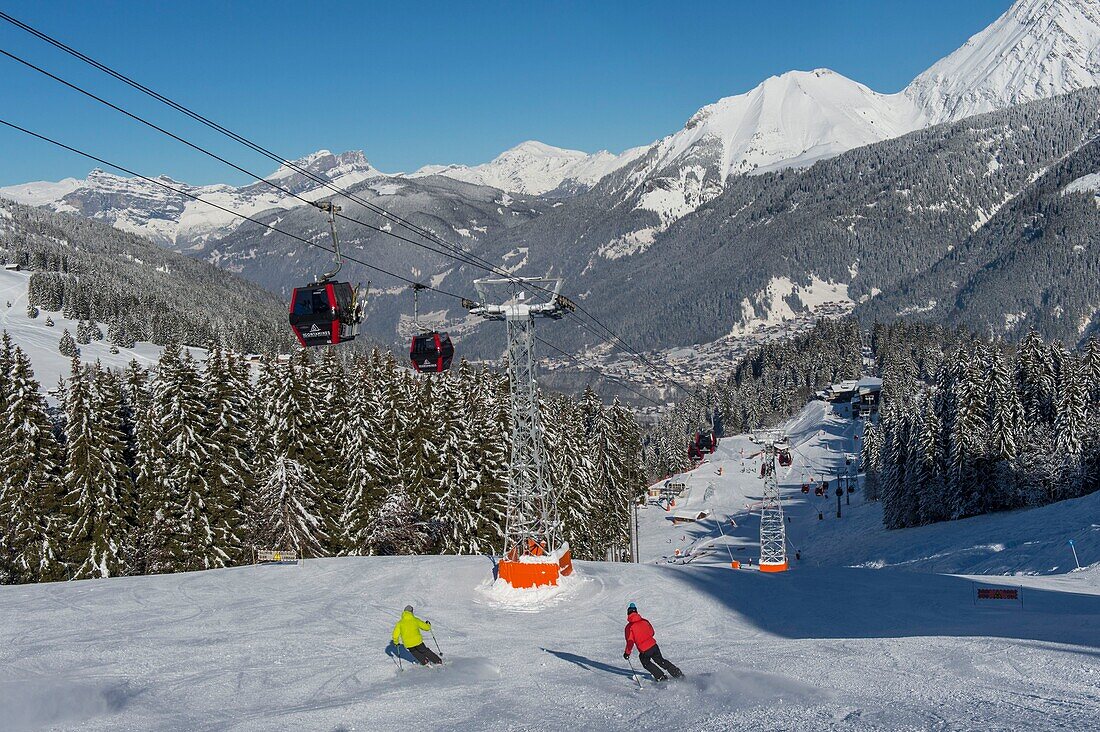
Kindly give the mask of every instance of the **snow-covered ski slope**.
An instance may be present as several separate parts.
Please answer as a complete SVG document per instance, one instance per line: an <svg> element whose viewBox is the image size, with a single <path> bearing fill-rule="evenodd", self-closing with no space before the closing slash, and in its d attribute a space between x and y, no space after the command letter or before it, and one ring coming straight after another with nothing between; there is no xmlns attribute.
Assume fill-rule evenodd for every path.
<svg viewBox="0 0 1100 732"><path fill-rule="evenodd" d="M816 521L816 508L790 503L791 533L799 536L806 557L789 573L774 575L730 568L728 558L706 554L687 564L667 563L658 555L691 531L671 526L660 508L643 511L642 539L651 561L638 565L577 562L577 579L536 603L518 601L487 587L492 563L485 557L388 557L311 560L300 566L262 566L183 574L0 588L0 729L9 730L1008 730L1095 729L1100 715L1100 567L1048 576L962 576L922 570L980 571L989 556L1017 552L1015 561L990 571L1049 571L1056 550L1040 543L1030 564L1023 549L951 554L969 531L986 543L998 520L1006 547L1022 542L1030 516L1058 515L1059 506L956 523L950 536L944 528L881 533L868 518ZM740 471L738 438L730 438L696 475L724 468L708 503L716 514L735 518L734 541L752 556L754 521L743 509L758 493L759 479ZM622 653L626 605L633 600L654 624L662 651L689 675L686 681L635 688ZM432 624L448 665L443 669L398 668L385 652L393 624L407 602ZM789 425L798 452L792 472L798 480L798 454L826 460L825 443L843 449L851 430L813 403ZM1082 561L1096 557L1094 504L1081 504L1075 515ZM977 586L1021 587L1021 602L977 600ZM924 556L936 545L950 560L900 561ZM809 548L815 531L829 551ZM685 502L702 506L705 490ZM843 530L863 534L844 544ZM709 524L697 526L699 547ZM865 557L885 556L880 569Z"/></svg>
<svg viewBox="0 0 1100 732"><path fill-rule="evenodd" d="M842 500L840 520L836 516L836 476L847 472L846 457L850 459L853 475L858 464L862 426L832 414L827 402L813 401L783 427L791 437L793 466L777 468L793 565L891 567L959 574L1062 574L1077 568L1068 541L1074 540L1082 565L1100 567L1100 493L1035 509L990 515L890 532L882 527L881 505L862 501L862 489ZM639 512L642 559L649 562L685 561L691 564L729 564L731 558L744 562L759 555L759 516L757 503L761 498L759 447L742 435L721 440L717 451L696 469L672 477L671 481L688 485L687 491L670 512L653 505ZM829 496L800 493L803 481L829 480ZM673 517L709 511L707 520L674 526ZM802 559L794 562L795 551L800 551Z"/></svg>
<svg viewBox="0 0 1100 732"><path fill-rule="evenodd" d="M26 352L31 361L36 377L43 389L52 390L57 386L59 377L68 377L71 369L71 360L59 352L58 345L65 329L76 338L78 321L62 317L61 313L40 310L38 318L27 317L27 288L31 272L0 270L0 332L7 331L15 344ZM93 363L98 360L106 367L123 369L133 360L146 367L156 363L161 353L161 347L150 343L136 343L133 348L119 348L119 354L110 353L111 344L106 339L79 345L82 363ZM201 357L202 349L190 349L193 355ZM107 325L99 323L100 329L106 337ZM46 325L47 315L54 322L52 327Z"/></svg>
<svg viewBox="0 0 1100 732"><path fill-rule="evenodd" d="M477 588L489 575L489 561L475 556L320 559L296 566L264 566L186 574L0 588L0 705L3 729L158 730L833 730L1090 729L1100 710L1100 574L1085 572L1071 591L1041 584L1026 589L1022 607L976 607L971 580L952 576L884 570L805 567L782 576L709 567L577 563L581 577L567 595L535 612L504 609ZM631 600L654 622L663 652L689 674L685 681L635 689L621 651L625 608ZM393 625L406 602L431 621L448 665L443 669L397 668L384 652Z"/></svg>

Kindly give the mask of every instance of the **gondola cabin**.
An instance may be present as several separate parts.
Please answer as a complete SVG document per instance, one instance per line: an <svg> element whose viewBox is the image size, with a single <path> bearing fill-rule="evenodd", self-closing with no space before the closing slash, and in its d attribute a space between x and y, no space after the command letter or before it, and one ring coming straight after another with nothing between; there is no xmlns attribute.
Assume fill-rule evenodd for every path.
<svg viewBox="0 0 1100 732"><path fill-rule="evenodd" d="M360 320L356 311L355 292L349 282L321 282L293 289L289 313L290 324L302 346L307 347L331 345L353 340L357 333Z"/></svg>
<svg viewBox="0 0 1100 732"><path fill-rule="evenodd" d="M701 454L706 453L712 454L716 451L718 440L717 436L710 431L700 433L696 433L694 440L694 446Z"/></svg>
<svg viewBox="0 0 1100 732"><path fill-rule="evenodd" d="M414 368L420 373L438 373L450 369L454 354L454 346L448 334L433 331L414 336L410 348L410 359Z"/></svg>

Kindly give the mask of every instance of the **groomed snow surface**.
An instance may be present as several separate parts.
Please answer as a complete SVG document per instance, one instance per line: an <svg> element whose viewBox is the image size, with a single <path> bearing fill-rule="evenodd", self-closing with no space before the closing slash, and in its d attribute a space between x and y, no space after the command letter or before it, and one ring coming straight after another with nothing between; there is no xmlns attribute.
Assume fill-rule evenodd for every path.
<svg viewBox="0 0 1100 732"><path fill-rule="evenodd" d="M731 439L689 478L693 492L684 500L737 523L719 532L716 522L674 527L662 508L646 508L641 518L645 565L577 562L577 577L531 601L491 584L492 561L484 557L395 557L310 560L299 566L262 566L173 575L0 588L0 727L6 730L70 729L100 730L1087 730L1100 720L1100 569L1065 574L1070 565L1060 559L1054 576L973 578L908 569L943 569L900 561L1000 536L1006 545L1075 526L1082 559L1098 557L1095 501L1068 512L1057 506L901 532L885 532L869 520L815 520L818 506L787 480L792 526L805 555L792 572L776 575L729 568L726 552L706 552L706 545L732 532L730 552L744 560L754 554L755 519L744 507L759 495L759 479L740 471L742 439ZM622 654L626 604L632 601L653 621L662 651L688 674L685 681L636 688ZM443 668L398 667L385 653L393 624L406 603L431 622L448 665ZM814 403L789 425L796 448L795 482L807 462L838 458L852 432ZM1055 547L1043 545L994 570L1051 571ZM1022 603L976 600L978 584L1022 586ZM956 551L950 572L982 565L984 558ZM665 562L673 547L699 555L686 565Z"/></svg>

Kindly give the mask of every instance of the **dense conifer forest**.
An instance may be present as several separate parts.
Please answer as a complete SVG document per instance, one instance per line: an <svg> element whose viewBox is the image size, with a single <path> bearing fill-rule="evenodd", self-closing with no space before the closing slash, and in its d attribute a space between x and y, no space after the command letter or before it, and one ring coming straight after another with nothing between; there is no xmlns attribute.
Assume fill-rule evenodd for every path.
<svg viewBox="0 0 1100 732"><path fill-rule="evenodd" d="M889 528L900 528L1027 506L1034 506L1087 494L1100 488L1100 343L1093 337L1077 352L1056 341L1046 342L1033 331L1018 344L973 339L945 349L927 341L899 349L896 337L881 361L887 392L880 424L868 428L863 444L866 498L882 502L884 524Z"/></svg>
<svg viewBox="0 0 1100 732"><path fill-rule="evenodd" d="M462 363L449 374L428 378L399 367L390 354L299 353L250 366L234 353L213 345L203 364L172 343L151 371L133 363L121 373L75 359L54 408L47 404L26 355L5 336L0 359L0 581L12 583L168 572L230 566L250 562L255 548L297 549L307 556L419 553L490 553L501 550L509 439L506 381L497 374ZM631 413L616 403L606 408L591 391L577 398L543 395L545 437L567 537L577 558L604 559L611 549L628 546L630 501L645 488L640 463L640 433Z"/></svg>

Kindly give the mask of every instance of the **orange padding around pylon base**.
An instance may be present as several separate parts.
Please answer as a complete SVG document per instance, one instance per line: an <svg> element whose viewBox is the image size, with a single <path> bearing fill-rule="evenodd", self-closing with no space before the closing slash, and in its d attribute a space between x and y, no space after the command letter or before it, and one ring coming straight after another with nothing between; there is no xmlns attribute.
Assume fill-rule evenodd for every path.
<svg viewBox="0 0 1100 732"><path fill-rule="evenodd" d="M762 572L781 572L786 571L790 568L787 562L783 562L782 564L760 564L758 569Z"/></svg>
<svg viewBox="0 0 1100 732"><path fill-rule="evenodd" d="M506 582L514 588L523 589L547 585L556 585L561 571L559 564L552 562L523 562L502 560L498 564L498 577ZM569 564L569 570L573 569Z"/></svg>
<svg viewBox="0 0 1100 732"><path fill-rule="evenodd" d="M567 547L559 559L560 576L568 576L573 572L573 567L571 557L571 552Z"/></svg>

